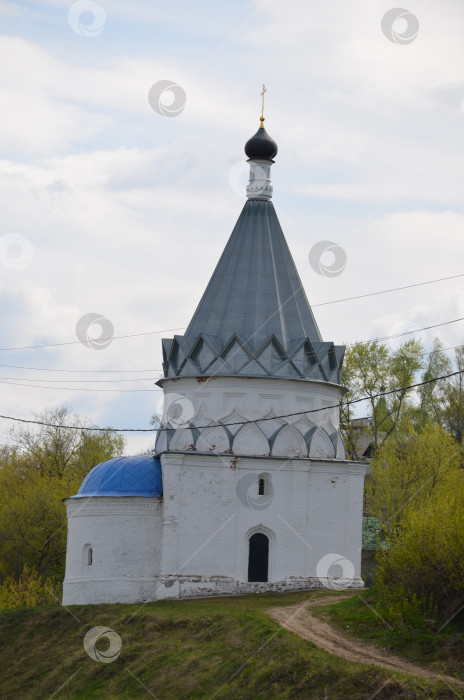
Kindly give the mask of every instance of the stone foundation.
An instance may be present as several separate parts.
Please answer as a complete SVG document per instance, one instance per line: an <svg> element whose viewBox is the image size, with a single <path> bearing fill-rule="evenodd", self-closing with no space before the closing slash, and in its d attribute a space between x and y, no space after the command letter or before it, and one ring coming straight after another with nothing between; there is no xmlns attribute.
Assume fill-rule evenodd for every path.
<svg viewBox="0 0 464 700"><path fill-rule="evenodd" d="M319 589L339 590L347 588L363 588L364 584L361 578L345 579L327 579L294 577L274 582L245 582L222 576L181 576L171 575L151 579L135 578L79 579L65 582L63 592L63 605L79 604L124 603L144 603L158 600L221 596L230 596L276 592L286 592Z"/></svg>

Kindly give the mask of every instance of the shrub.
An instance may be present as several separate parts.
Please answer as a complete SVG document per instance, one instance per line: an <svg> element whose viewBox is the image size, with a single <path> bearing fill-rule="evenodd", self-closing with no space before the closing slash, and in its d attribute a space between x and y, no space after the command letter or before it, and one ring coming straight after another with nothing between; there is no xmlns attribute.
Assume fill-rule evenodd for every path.
<svg viewBox="0 0 464 700"><path fill-rule="evenodd" d="M454 470L433 492L427 500L411 503L405 509L400 525L388 536L389 547L378 551L377 556L378 565L376 580L383 612L390 620L407 622L418 613L430 616L438 615L439 619L445 621L455 615L464 604L464 478L461 470Z"/></svg>
<svg viewBox="0 0 464 700"><path fill-rule="evenodd" d="M43 605L59 605L61 600L61 587L57 582L50 579L43 580L39 575L36 569L29 568L26 564L18 580L11 576L6 578L0 588L0 608L6 609L24 607L33 607Z"/></svg>

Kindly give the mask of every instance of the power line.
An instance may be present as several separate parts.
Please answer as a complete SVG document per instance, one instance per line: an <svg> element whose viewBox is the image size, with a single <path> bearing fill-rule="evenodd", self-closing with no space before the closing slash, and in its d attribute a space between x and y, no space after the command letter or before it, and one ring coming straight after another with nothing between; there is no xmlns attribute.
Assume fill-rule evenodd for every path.
<svg viewBox="0 0 464 700"><path fill-rule="evenodd" d="M363 397L349 401L344 404L340 402L334 405L287 414L229 423L213 423L203 426L195 426L197 430L216 427L226 427L256 423L285 418L311 414L336 408L345 407L368 400L370 401L375 400L381 397L407 391L445 379L447 379L464 373L464 370L454 372L407 386L381 392L371 396ZM40 421L29 419L24 419L0 414L0 419L9 420L22 423L40 425L48 427L98 432L98 431L129 432L165 432L174 430L177 428L152 428L148 429L136 428L114 428L88 427L52 424L44 421ZM185 429L181 427L179 429Z"/></svg>
<svg viewBox="0 0 464 700"><path fill-rule="evenodd" d="M464 272L460 274L403 286L340 299L329 301L311 305L313 308L328 305L384 294L407 289L413 288L464 277ZM152 331L108 337L109 338L98 338L98 342L103 342L115 340L164 333L172 332L180 330L185 330L186 327L178 327L180 328L167 329L156 331ZM83 344L81 340L58 343L52 343L36 345L4 348L0 348L0 351L12 351L28 349L35 349L55 347L77 344ZM251 315L240 317L243 318L250 317ZM399 336L390 336L394 338Z"/></svg>
<svg viewBox="0 0 464 700"><path fill-rule="evenodd" d="M82 387L63 387L51 386L37 385L12 381L8 381L0 380L0 384L6 384L12 386L20 386L39 389L46 389L66 391L93 392L98 392L96 393L105 392L128 393L139 392L149 392L158 391L155 389L105 389L103 388L93 389Z"/></svg>
<svg viewBox="0 0 464 700"><path fill-rule="evenodd" d="M388 336L380 337L373 339L365 341L361 341L358 343L352 343L347 345L347 347L352 347L357 344L366 345L372 343L386 340L393 339L407 335L418 333L418 332L456 323L464 320L464 316L456 319L432 325L425 327Z"/></svg>
<svg viewBox="0 0 464 700"><path fill-rule="evenodd" d="M435 349L423 354L428 355L435 354L439 352L443 352L455 349L464 347L462 344L458 344L460 345L453 346L446 348L441 348Z"/></svg>
<svg viewBox="0 0 464 700"><path fill-rule="evenodd" d="M364 341L359 341L359 344L367 345L367 344L396 338L443 326L459 322L464 320L464 316L453 320L452 320L408 331L388 336L380 337ZM0 350L16 350L36 348L47 347L55 347L52 345L47 346L43 345L41 346L31 346L20 348L0 348ZM114 337L115 339L133 337L140 335L147 335L151 332L146 333ZM167 330L165 331L155 331L152 333L159 333L170 332ZM347 345L347 347L351 347L357 343L352 343ZM75 344L73 343L63 343L59 345ZM99 339L102 340L109 340L107 339ZM175 328L170 330L176 330ZM81 341L77 341L79 344Z"/></svg>
<svg viewBox="0 0 464 700"><path fill-rule="evenodd" d="M71 341L59 343L53 343L36 345L4 348L0 348L0 351L12 351L30 349L35 349L55 347L78 344L83 344L92 342L90 338L88 341ZM119 336L113 336L105 338L99 338L93 342L101 342L111 341L117 339L129 338L171 332L178 330L185 330L185 326L180 328L164 329L164 330L144 332L132 334L128 334Z"/></svg>
<svg viewBox="0 0 464 700"><path fill-rule="evenodd" d="M344 298L312 305L312 307L316 307L334 304L379 295L393 292L427 285L458 278L464 277L464 273L451 276L433 280L413 284L390 289Z"/></svg>
<svg viewBox="0 0 464 700"><path fill-rule="evenodd" d="M135 373L152 372L158 372L163 371L160 369L153 369L153 368L141 370L109 370L105 369L99 370L89 370L85 369L79 370L65 369L34 367L19 366L6 364L0 364L0 367L28 370L37 371L55 372L76 373L81 373L79 374L88 373L124 373L131 372Z"/></svg>
<svg viewBox="0 0 464 700"><path fill-rule="evenodd" d="M3 380L12 381L35 382L40 382L61 383L65 382L70 383L80 383L84 382L91 383L110 383L133 382L147 382L151 381L155 382L159 380L160 376L154 377L121 379L108 379L104 380L98 379L58 379L54 380L50 379L31 378L25 377L8 377L0 376L0 382Z"/></svg>
<svg viewBox="0 0 464 700"><path fill-rule="evenodd" d="M99 370L87 370L63 369L36 367L30 367L4 364L0 364L0 367L33 371L76 373L82 374L89 373L96 373L100 374L115 373L128 373L163 372L162 368L152 368L141 370L109 370L105 369ZM86 382L109 381L113 382L126 381L141 381L158 380L158 377L155 378L151 377L149 378L118 380L94 380L90 379L74 380L79 382ZM451 350L464 347L462 343L458 345L439 349L439 351L445 352ZM48 381L52 382L73 381L73 380L42 380L30 378L25 378L25 381ZM438 349L422 353L425 355L429 355L437 353ZM3 379L17 379L13 377L7 377ZM361 341L365 344L373 341Z"/></svg>
<svg viewBox="0 0 464 700"><path fill-rule="evenodd" d="M0 377L0 384L5 384L13 386L20 386L24 387L63 391L74 391L96 393L102 392L121 393L147 392L160 391L160 389L106 389L102 388L94 389L85 387L51 386L40 384L32 384L26 382L51 382L59 384L64 382L83 383L81 382L98 383L110 383L145 381L157 381L160 377L128 379L100 380L58 380L27 378ZM364 345L376 342L390 338L394 338L406 334L414 333L418 331L407 331L405 333L367 341L361 341L360 344ZM463 347L459 345L444 349L442 351ZM437 349L423 354L430 355L436 353ZM456 321L451 321L440 325L445 325ZM356 344L351 344L346 347L352 347ZM426 328L433 328L437 326L430 326ZM79 370L72 370L77 372Z"/></svg>

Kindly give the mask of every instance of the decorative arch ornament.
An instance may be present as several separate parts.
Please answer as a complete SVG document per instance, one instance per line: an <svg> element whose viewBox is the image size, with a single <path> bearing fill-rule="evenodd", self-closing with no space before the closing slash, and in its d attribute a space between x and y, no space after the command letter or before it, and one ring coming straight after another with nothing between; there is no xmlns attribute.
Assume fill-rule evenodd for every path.
<svg viewBox="0 0 464 700"><path fill-rule="evenodd" d="M270 451L269 443L266 437L260 428L254 423L248 423L242 427L234 437L233 446L233 450L234 454L254 455L265 456L269 455Z"/></svg>
<svg viewBox="0 0 464 700"><path fill-rule="evenodd" d="M300 432L296 428L291 425L285 425L278 433L272 445L272 455L290 458L302 458L307 457L308 453L307 447L304 439Z"/></svg>

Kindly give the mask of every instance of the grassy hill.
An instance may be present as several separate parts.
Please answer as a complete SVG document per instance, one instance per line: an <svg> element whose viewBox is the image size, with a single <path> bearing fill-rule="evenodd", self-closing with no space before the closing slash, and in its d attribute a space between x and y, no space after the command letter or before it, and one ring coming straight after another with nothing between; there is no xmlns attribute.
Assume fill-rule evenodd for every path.
<svg viewBox="0 0 464 700"><path fill-rule="evenodd" d="M0 612L0 697L5 698L99 698L213 699L298 698L324 700L407 698L456 698L455 692L443 683L411 678L380 669L346 662L322 651L284 630L266 614L266 608L277 605L287 605L308 599L308 593L297 593L151 603L144 606L124 605L75 606L68 608L10 610ZM109 627L118 633L122 641L121 655L112 663L104 664L92 660L82 647L86 631L97 625ZM326 591L315 594L327 596Z"/></svg>
<svg viewBox="0 0 464 700"><path fill-rule="evenodd" d="M346 636L363 640L413 663L440 674L446 674L460 679L464 678L464 615L461 609L447 621L436 619L430 619L425 615L414 612L410 613L409 625L391 624L385 621L379 609L379 598L375 588L362 591L361 595L355 595L342 603L316 608L314 614L325 621L329 621L334 628L338 628Z"/></svg>

